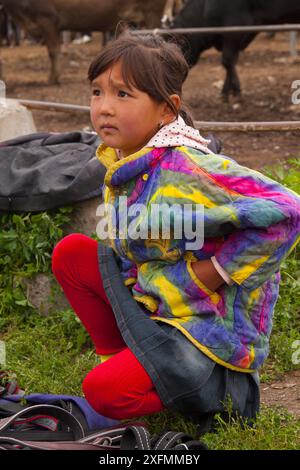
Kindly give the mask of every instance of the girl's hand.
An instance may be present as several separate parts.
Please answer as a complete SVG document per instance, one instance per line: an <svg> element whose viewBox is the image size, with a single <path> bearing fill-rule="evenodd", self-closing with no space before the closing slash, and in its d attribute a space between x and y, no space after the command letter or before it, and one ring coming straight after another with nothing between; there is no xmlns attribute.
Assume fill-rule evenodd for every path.
<svg viewBox="0 0 300 470"><path fill-rule="evenodd" d="M213 292L220 287L224 283L224 279L222 277L215 268L211 260L205 260L197 261L190 264L195 274L198 278L207 288Z"/></svg>

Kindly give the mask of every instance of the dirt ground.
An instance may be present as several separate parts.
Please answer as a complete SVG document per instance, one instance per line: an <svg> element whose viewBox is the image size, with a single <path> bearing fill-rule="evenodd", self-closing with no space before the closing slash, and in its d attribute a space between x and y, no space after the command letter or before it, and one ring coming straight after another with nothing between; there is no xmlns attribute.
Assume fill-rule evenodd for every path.
<svg viewBox="0 0 300 470"><path fill-rule="evenodd" d="M271 383L262 383L260 387L261 403L270 406L278 406L286 408L289 412L295 416L300 419L300 370L295 370L284 375L279 379Z"/></svg>
<svg viewBox="0 0 300 470"><path fill-rule="evenodd" d="M204 53L198 63L191 71L184 87L184 99L191 107L197 120L214 121L271 121L300 120L300 105L293 105L291 99L293 91L291 87L293 81L300 80L300 45L297 59L291 59L289 52L289 34L279 33L271 40L263 34L259 35L249 48L241 54L238 67L238 72L242 83L243 97L241 102L233 101L224 104L220 96L220 90L225 73L220 63L220 56L215 50L209 50ZM49 63L45 47L38 45L25 45L0 50L4 68L8 97L61 102L74 104L89 105L90 90L86 77L89 64L101 46L101 36L94 33L92 43L78 45L70 44L64 47L61 59L61 84L57 86L47 86ZM278 133L216 133L223 143L223 152L235 159L240 163L256 169L266 166L284 165L287 160L299 156L300 131ZM293 371L275 382L261 385L262 402L271 405L281 405L300 418L300 371ZM50 131L61 132L75 130L90 129L90 123L87 115L36 111L32 111L38 131Z"/></svg>
<svg viewBox="0 0 300 470"><path fill-rule="evenodd" d="M224 69L220 64L220 54L212 49L202 55L197 65L191 71L184 87L184 99L191 107L197 120L214 121L269 121L300 120L300 105L293 105L291 100L292 92L291 84L295 80L300 80L300 45L298 58L292 59L289 53L289 37L287 33L278 33L272 41L263 34L259 35L247 50L241 54L238 66L238 72L242 83L243 95L241 102L231 100L229 104L223 102L220 96L220 88L225 75ZM84 105L89 105L89 87L86 77L89 64L101 46L101 34L95 33L90 43L80 45L70 44L64 46L61 58L61 84L56 86L47 86L49 64L46 47L38 45L23 45L19 47L3 48L0 51L3 62L8 97L39 100L54 101ZM283 164L288 159L299 155L299 131L279 133L216 133L223 143L223 152L235 159L240 163L258 169L265 165ZM33 115L38 131L55 131L59 132L82 129L90 126L88 115L35 111Z"/></svg>

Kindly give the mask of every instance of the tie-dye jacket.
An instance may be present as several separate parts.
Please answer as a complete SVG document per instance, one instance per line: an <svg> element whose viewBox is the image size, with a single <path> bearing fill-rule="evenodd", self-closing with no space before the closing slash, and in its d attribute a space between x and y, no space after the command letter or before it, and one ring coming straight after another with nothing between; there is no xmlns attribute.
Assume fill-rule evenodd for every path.
<svg viewBox="0 0 300 470"><path fill-rule="evenodd" d="M168 323L179 329L195 346L216 362L228 368L242 372L252 372L261 366L268 354L273 312L278 295L280 278L280 263L290 252L299 240L300 224L300 199L298 195L258 172L242 166L224 156L203 153L190 147L146 148L121 160L117 158L114 150L103 145L97 151L98 158L107 168L103 189L104 201L114 207L108 219L104 217L111 238L109 243L118 255L124 281L131 291L134 298L146 306L145 310L154 320ZM124 226L112 232L113 211L118 219L125 214L119 213L120 196L127 196L127 208L135 204L144 204L150 213L151 204L202 204L204 208L204 243L201 249L186 252L184 239L134 239L124 236ZM223 284L216 292L211 292L196 276L191 267L193 261L208 259L213 256L233 281L232 285ZM141 226L141 217L136 216L128 217L128 226L135 221ZM170 221L175 225L175 217Z"/></svg>

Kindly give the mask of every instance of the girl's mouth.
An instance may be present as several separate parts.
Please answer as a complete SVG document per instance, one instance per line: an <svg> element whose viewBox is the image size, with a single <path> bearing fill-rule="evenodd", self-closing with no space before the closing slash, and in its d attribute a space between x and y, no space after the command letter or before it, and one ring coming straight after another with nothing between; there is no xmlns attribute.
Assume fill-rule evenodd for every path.
<svg viewBox="0 0 300 470"><path fill-rule="evenodd" d="M100 130L105 131L111 131L116 130L118 129L114 126L108 123L106 123L100 126Z"/></svg>

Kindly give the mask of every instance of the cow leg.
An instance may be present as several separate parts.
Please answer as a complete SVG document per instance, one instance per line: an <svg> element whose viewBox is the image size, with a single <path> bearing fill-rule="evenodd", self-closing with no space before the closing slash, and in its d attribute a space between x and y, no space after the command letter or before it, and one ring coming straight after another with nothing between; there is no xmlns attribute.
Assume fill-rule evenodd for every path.
<svg viewBox="0 0 300 470"><path fill-rule="evenodd" d="M54 85L59 84L59 63L60 47L59 34L56 35L58 36L54 42L54 39L52 43L51 39L49 43L46 39L46 45L48 49L48 53L51 63L51 68L49 78L49 83L50 85Z"/></svg>
<svg viewBox="0 0 300 470"><path fill-rule="evenodd" d="M15 40L15 45L18 46L20 45L20 39L21 33L20 28L17 24L13 23L13 28Z"/></svg>
<svg viewBox="0 0 300 470"><path fill-rule="evenodd" d="M50 43L50 44L46 42L46 45L48 49L48 53L50 60L51 64L51 68L49 78L49 85L58 85L59 83L59 67L60 45L58 40L58 44Z"/></svg>
<svg viewBox="0 0 300 470"><path fill-rule="evenodd" d="M60 44L60 34L51 18L50 21L46 18L41 21L43 29L43 37L48 50L48 54L51 64L51 68L49 78L49 84L54 85L59 84L59 66Z"/></svg>
<svg viewBox="0 0 300 470"><path fill-rule="evenodd" d="M236 44L233 43L233 41L226 41L225 39L224 43L222 57L222 63L226 71L226 77L223 88L222 93L225 100L228 101L229 96L231 93L235 96L240 96L241 92L240 82L238 76L236 69L236 65L238 60L239 54L239 50Z"/></svg>

